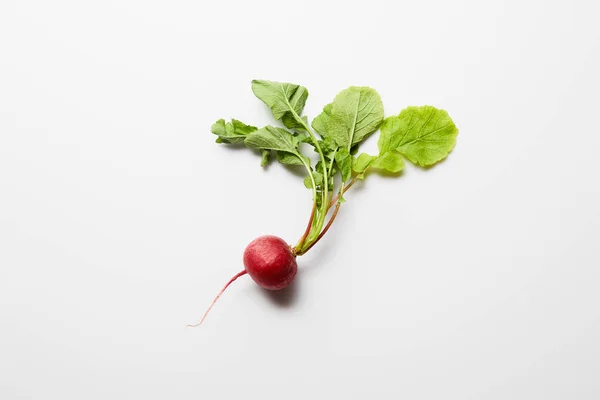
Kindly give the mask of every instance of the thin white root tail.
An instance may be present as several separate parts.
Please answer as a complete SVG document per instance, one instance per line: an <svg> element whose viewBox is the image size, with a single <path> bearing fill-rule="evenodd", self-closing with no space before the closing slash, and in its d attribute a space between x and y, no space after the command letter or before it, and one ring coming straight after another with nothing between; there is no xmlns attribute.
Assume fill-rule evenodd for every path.
<svg viewBox="0 0 600 400"><path fill-rule="evenodd" d="M210 306L205 313L201 320L196 324L188 324L184 326L186 327L190 327L194 328L200 326L204 321L211 310L220 297L229 286L232 283L238 278L246 274L246 270L243 270L232 277L229 281L218 294L215 298Z"/></svg>

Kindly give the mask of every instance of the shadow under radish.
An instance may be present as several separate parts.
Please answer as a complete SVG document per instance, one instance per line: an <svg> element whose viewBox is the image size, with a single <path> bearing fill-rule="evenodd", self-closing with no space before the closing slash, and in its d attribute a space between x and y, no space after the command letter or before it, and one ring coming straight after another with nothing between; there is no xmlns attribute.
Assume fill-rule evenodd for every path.
<svg viewBox="0 0 600 400"><path fill-rule="evenodd" d="M298 299L299 295L300 278L296 277L292 283L284 289L278 290L274 290L260 289L264 297L266 297L270 302L279 307L284 308L290 308L294 306Z"/></svg>

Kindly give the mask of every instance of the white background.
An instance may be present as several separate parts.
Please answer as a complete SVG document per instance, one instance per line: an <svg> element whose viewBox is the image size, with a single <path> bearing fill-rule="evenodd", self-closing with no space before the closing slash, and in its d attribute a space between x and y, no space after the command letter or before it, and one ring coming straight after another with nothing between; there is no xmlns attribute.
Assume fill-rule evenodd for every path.
<svg viewBox="0 0 600 400"><path fill-rule="evenodd" d="M336 399L600 399L600 226L599 109L600 31L592 1L274 1L2 1L0 5L0 399ZM409 166L400 178L371 177L351 191L331 232L300 263L297 284L280 294L265 293L246 277L232 285L200 329L184 329L184 324L197 321L222 285L242 267L241 256L246 244L260 234L276 234L293 243L302 234L310 208L310 195L297 176L276 163L261 170L257 154L216 145L209 129L214 120L234 117L254 125L273 124L270 112L250 91L251 78L294 82L306 86L311 93L304 113L312 117L344 87L367 84L379 90L388 116L408 105L431 104L449 111L460 130L456 148L446 161L428 171ZM362 149L375 150L374 137Z"/></svg>

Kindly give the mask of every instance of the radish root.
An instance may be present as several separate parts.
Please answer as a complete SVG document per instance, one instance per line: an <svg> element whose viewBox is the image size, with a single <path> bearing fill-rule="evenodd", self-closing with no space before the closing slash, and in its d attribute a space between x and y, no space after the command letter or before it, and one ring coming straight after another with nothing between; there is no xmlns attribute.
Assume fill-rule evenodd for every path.
<svg viewBox="0 0 600 400"><path fill-rule="evenodd" d="M202 318L199 323L191 325L192 324L187 324L186 327L192 327L192 328L200 326L204 321L211 310L220 297L229 286L232 283L238 278L246 274L248 272L245 270L243 270L232 277L218 294L210 306L207 310Z"/></svg>

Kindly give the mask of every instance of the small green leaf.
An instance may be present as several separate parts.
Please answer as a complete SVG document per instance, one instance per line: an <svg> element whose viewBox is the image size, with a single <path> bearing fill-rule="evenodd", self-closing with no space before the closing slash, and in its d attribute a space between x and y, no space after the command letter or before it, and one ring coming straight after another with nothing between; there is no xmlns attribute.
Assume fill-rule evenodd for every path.
<svg viewBox="0 0 600 400"><path fill-rule="evenodd" d="M322 149L327 152L332 152L339 148L339 147L335 141L330 137L325 137L322 141Z"/></svg>
<svg viewBox="0 0 600 400"><path fill-rule="evenodd" d="M246 139L247 135L257 130L257 128L253 126L247 125L238 120L232 119L232 121L226 123L224 119L220 119L212 125L211 130L212 133L218 136L216 143L225 143L230 144L243 142Z"/></svg>
<svg viewBox="0 0 600 400"><path fill-rule="evenodd" d="M312 189L313 185L312 186L312 181L310 175L308 175L304 178L303 182L306 188L311 189Z"/></svg>
<svg viewBox="0 0 600 400"><path fill-rule="evenodd" d="M315 166L315 171L323 171L323 163L320 161L319 160ZM334 176L337 172L337 169L335 163L333 163L333 165L331 169L331 171L328 171L330 175L330 176ZM325 156L326 165L331 165L331 158ZM331 154L332 156L334 155L332 154Z"/></svg>
<svg viewBox="0 0 600 400"><path fill-rule="evenodd" d="M260 149L265 149L288 152L291 153L298 153L297 149L299 144L299 139L286 130L285 129L271 126L266 126L251 133L245 138L245 143L248 147Z"/></svg>
<svg viewBox="0 0 600 400"><path fill-rule="evenodd" d="M340 147L331 139L327 137L322 140L317 141L322 151L326 158L337 149ZM317 148L316 147L310 138L306 142L313 147L314 151L318 152Z"/></svg>
<svg viewBox="0 0 600 400"><path fill-rule="evenodd" d="M364 140L367 136L376 131L382 123L384 115L383 107L380 96L374 89L367 87L357 87L353 86L344 90L337 95L332 104L331 115L326 127L327 135L332 137L340 147L348 149Z"/></svg>
<svg viewBox="0 0 600 400"><path fill-rule="evenodd" d="M351 177L352 167L352 157L348 151L344 148L340 148L335 155L335 161L338 168L341 173L342 178L342 182L346 182Z"/></svg>
<svg viewBox="0 0 600 400"><path fill-rule="evenodd" d="M299 141L301 143L306 143L312 146L314 146L314 145L311 138L307 135L298 135Z"/></svg>
<svg viewBox="0 0 600 400"><path fill-rule="evenodd" d="M261 152L261 166L263 167L267 165L270 161L271 157L271 150L266 149L262 149Z"/></svg>
<svg viewBox="0 0 600 400"><path fill-rule="evenodd" d="M397 153L393 151L389 151L379 155L370 166L373 168L385 170L394 173L401 171L404 167L404 163L401 156Z"/></svg>
<svg viewBox="0 0 600 400"><path fill-rule="evenodd" d="M404 163L400 155L392 151L388 151L378 156L374 156L362 153L354 160L352 170L356 172L359 179L364 179L366 171L370 168L380 169L395 173L401 171L404 167Z"/></svg>
<svg viewBox="0 0 600 400"><path fill-rule="evenodd" d="M211 127L211 132L216 135L220 137L221 136L227 136L226 123L224 119L220 119L214 123Z"/></svg>
<svg viewBox="0 0 600 400"><path fill-rule="evenodd" d="M371 165L375 160L378 157L370 155L369 155L365 153L361 153L357 158L353 160L353 164L352 167L353 171L360 174L365 172Z"/></svg>
<svg viewBox="0 0 600 400"><path fill-rule="evenodd" d="M247 125L240 121L235 119L231 119L231 124L233 128L233 132L237 133L235 134L247 135L257 130L257 128L253 126Z"/></svg>
<svg viewBox="0 0 600 400"><path fill-rule="evenodd" d="M275 118L282 121L287 128L302 128L302 123L295 118L294 113L300 116L304 108L306 100L308 96L308 91L302 86L289 83L285 83L263 80L252 80L252 89L255 96L265 103L271 110Z"/></svg>
<svg viewBox="0 0 600 400"><path fill-rule="evenodd" d="M386 118L381 128L381 134L378 142L378 146L381 154L391 150L396 150L414 163L423 166L430 166L443 159L449 154L455 144L458 130L446 111L430 106L415 107L411 106L403 110L399 115Z"/></svg>
<svg viewBox="0 0 600 400"><path fill-rule="evenodd" d="M323 174L319 172L314 172L313 175L315 182L315 183L317 187L321 187L323 184ZM306 188L311 189L313 188L312 183L311 177L307 176L304 180L304 184Z"/></svg>
<svg viewBox="0 0 600 400"><path fill-rule="evenodd" d="M333 174L329 176L328 183L328 190L333 191L335 185L334 184L334 178Z"/></svg>

